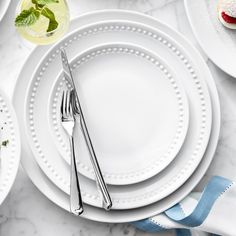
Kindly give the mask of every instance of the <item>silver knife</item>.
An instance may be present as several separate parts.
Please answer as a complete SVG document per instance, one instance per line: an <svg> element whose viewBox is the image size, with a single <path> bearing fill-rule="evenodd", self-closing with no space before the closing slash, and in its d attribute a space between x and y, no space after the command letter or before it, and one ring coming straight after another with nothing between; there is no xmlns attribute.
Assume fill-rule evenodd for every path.
<svg viewBox="0 0 236 236"><path fill-rule="evenodd" d="M92 164L96 178L97 185L102 195L103 199L103 205L104 209L109 210L111 209L112 205L110 194L109 194L107 186L105 182L99 165L94 148L93 147L92 143L88 130L84 117L79 98L75 85L73 77L65 49L61 49L61 57L64 75L66 79L70 82L73 88L75 96L77 102L76 111L80 119L81 126L84 137L89 151Z"/></svg>

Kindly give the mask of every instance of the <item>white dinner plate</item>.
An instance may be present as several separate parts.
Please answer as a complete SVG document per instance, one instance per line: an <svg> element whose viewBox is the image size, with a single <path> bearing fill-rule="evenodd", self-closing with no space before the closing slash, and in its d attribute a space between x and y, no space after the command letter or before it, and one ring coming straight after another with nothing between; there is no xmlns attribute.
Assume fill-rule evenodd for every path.
<svg viewBox="0 0 236 236"><path fill-rule="evenodd" d="M2 19L3 18L10 4L10 1L12 0L1 0L0 3L0 23Z"/></svg>
<svg viewBox="0 0 236 236"><path fill-rule="evenodd" d="M195 62L198 66L198 71L201 77L205 79L211 92L213 109L214 109L213 124L210 141L203 159L194 174L175 192L164 199L146 207L129 210L104 212L104 210L94 207L85 204L85 211L82 217L103 222L127 222L142 219L160 213L173 205L185 197L196 185L200 180L209 166L214 154L218 140L220 127L220 110L218 96L214 81L205 63L198 52L197 52L185 38L169 27L153 18L135 12L114 10L112 11L100 11L84 15L74 20L71 25L71 29L75 29L76 27L101 20L110 20L114 19L127 20L131 20L146 24L163 29L174 37L187 50ZM32 74L38 62L38 58L42 57L51 46L46 47L37 47L31 54L25 63L19 76L14 95L14 103L17 113L19 121L21 121L21 134L24 141L22 144L22 163L26 171L34 183L48 198L61 207L69 211L69 196L55 186L46 176L38 165L34 158L26 137L27 137L22 110L24 106L25 96L22 96L28 85Z"/></svg>
<svg viewBox="0 0 236 236"><path fill-rule="evenodd" d="M181 76L181 81L184 85L189 100L190 114L190 123L186 141L182 147L177 158L162 172L145 182L142 182L137 185L120 187L112 186L109 188L113 198L113 209L123 209L139 207L155 202L165 197L174 191L184 183L193 172L201 160L208 142L211 128L211 107L209 93L204 79L199 76L196 70L197 65L191 59L188 54L171 36L167 35L162 31L144 25L131 22L109 21L88 25L77 30L68 36L61 42L53 47L45 56L41 61L36 69L27 91L26 108L25 108L29 142L37 160L40 166L49 178L60 188L64 191L69 194L70 190L70 175L69 166L65 166L64 160L57 157L57 151L54 146L54 139L50 138L48 132L51 128L51 123L47 128L45 126L47 119L45 104L49 95L52 84L57 78L57 74L61 67L60 52L59 48L63 45L70 56L76 55L87 48L92 47L97 44L119 40L130 41L142 46L164 58L172 68L175 68L176 73ZM89 180L81 177L81 188L84 194L83 198L85 202L98 207L102 207L102 202L96 188L95 182L89 182ZM85 168L80 164L81 173L94 179L91 165L88 160ZM118 178L113 175L108 175L104 172L106 178Z"/></svg>
<svg viewBox="0 0 236 236"><path fill-rule="evenodd" d="M74 60L72 67L87 123L100 164L108 184L123 185L140 182L157 174L167 166L175 157L182 146L187 132L189 117L188 101L180 77L158 56L141 47L125 43L117 43L96 46L84 52ZM57 140L58 147L70 163L70 154L68 138L61 125L60 107L62 89L66 86L62 72L50 92L50 111L48 115L53 132L53 138ZM88 150L81 131L76 147L81 165L91 166ZM34 105L32 120L35 127L40 127L41 123L37 123L37 118L42 110L41 105L37 110ZM38 95L47 98L47 94L43 93L38 88ZM55 155L52 166L56 166L58 161ZM62 152L65 148L66 153Z"/></svg>
<svg viewBox="0 0 236 236"><path fill-rule="evenodd" d="M0 205L4 200L9 192L14 182L18 168L20 160L20 139L18 127L16 118L15 113L11 104L1 89L0 92Z"/></svg>
<svg viewBox="0 0 236 236"><path fill-rule="evenodd" d="M203 49L210 59L219 67L231 76L236 77L235 56L236 58L236 31L234 30L228 29L222 25L218 19L217 6L219 0L185 0L185 6L188 17L190 23L196 38Z"/></svg>

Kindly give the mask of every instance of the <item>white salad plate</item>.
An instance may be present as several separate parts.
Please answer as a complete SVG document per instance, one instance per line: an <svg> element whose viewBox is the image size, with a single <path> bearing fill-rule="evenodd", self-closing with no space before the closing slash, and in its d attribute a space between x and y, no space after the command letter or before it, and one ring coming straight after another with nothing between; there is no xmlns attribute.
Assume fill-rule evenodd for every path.
<svg viewBox="0 0 236 236"><path fill-rule="evenodd" d="M125 43L115 43L96 46L81 53L74 61L72 67L88 127L99 162L107 183L115 185L123 185L137 183L156 175L167 166L176 156L182 146L188 129L189 111L187 98L181 80L169 66L158 56L139 46ZM33 86L28 94L32 109L27 110L30 116L27 120L31 121L39 140L48 136L46 132L51 129L53 130L53 139L57 140L57 147L61 152L61 156L70 161L70 153L68 139L61 125L60 105L61 101L61 93L66 84L62 73L56 79L53 86L48 83L43 86L37 85L37 94L32 101ZM79 165L83 165L83 169L90 168L91 177L93 177L89 154L81 131L75 145L78 152ZM62 159L62 166L57 165L62 157L55 154L49 161L51 166L60 173L60 169L66 166ZM41 114L47 114L50 121L48 130L40 134L42 118ZM50 81L51 74L45 74L41 76L41 80ZM44 105L47 101L50 93L49 115ZM42 153L50 149L45 144L45 149L41 149ZM54 69L56 73L61 69L56 66ZM45 154L45 159L52 154ZM52 86L53 90L49 90Z"/></svg>
<svg viewBox="0 0 236 236"><path fill-rule="evenodd" d="M116 19L121 20L135 21L141 24L147 24L157 29L164 31L168 34L173 36L183 48L184 52L188 52L189 57L193 60L196 66L197 74L206 81L211 94L213 113L214 113L210 140L203 158L195 172L191 176L178 190L161 200L145 207L128 210L104 212L104 210L85 204L85 211L82 217L98 221L107 222L127 222L141 219L158 214L176 203L186 196L196 185L200 180L207 169L213 157L216 147L219 135L220 123L220 110L218 97L215 85L212 77L205 63L198 52L194 49L188 41L175 31L166 25L150 17L141 14L128 11L123 11L116 10L112 11L100 11L84 15L74 20L71 24L71 30L90 24L102 20L112 20ZM34 157L29 144L27 141L27 130L25 126L25 116L22 110L25 105L26 95L24 92L28 86L33 72L39 61L39 58L42 58L50 47L37 47L31 54L25 63L19 76L14 95L14 103L18 118L21 123L21 134L24 141L22 144L22 163L27 173L35 184L48 198L61 207L69 211L69 196L59 189L54 183L50 181L39 166Z"/></svg>
<svg viewBox="0 0 236 236"><path fill-rule="evenodd" d="M199 1L191 0L185 0L185 7L188 17L190 23L195 36L202 48L210 59L220 68L231 76L236 77L235 56L236 58L236 31L229 29L222 25L218 18L217 5L220 0L197 0Z"/></svg>
<svg viewBox="0 0 236 236"><path fill-rule="evenodd" d="M2 19L6 13L11 1L12 0L1 0L0 3L0 23Z"/></svg>
<svg viewBox="0 0 236 236"><path fill-rule="evenodd" d="M70 189L70 174L69 167L59 155L57 150L54 145L54 139L48 134L52 126L50 122L48 127L45 127L47 117L45 104L50 93L51 83L57 80L57 73L61 68L60 47L64 46L71 57L75 56L92 47L97 44L116 42L116 40L135 43L158 55L166 61L170 67L175 69L177 75L181 75L181 81L184 85L188 97L190 110L190 120L188 132L186 139L178 155L164 171L145 182L142 182L136 185L120 187L112 186L109 188L113 198L113 209L125 209L139 207L155 202L167 196L183 184L195 170L201 160L207 146L211 129L211 106L209 93L204 79L199 76L196 71L196 66L178 43L171 37L163 32L149 26L133 22L116 20L112 21L100 22L82 27L69 35L59 44L55 45L45 56L41 61L36 69L29 85L25 107L28 140L37 161L39 165L50 179L61 189L69 195ZM95 182L81 177L81 188L83 192L83 201L98 207L102 207L102 202L98 193ZM85 158L82 165L79 165L79 171L87 177L94 178L89 158ZM116 179L121 182L118 176L113 173L109 173L109 167L104 171L105 179ZM126 179L131 178L135 179L138 175L127 175ZM90 123L97 121L96 117L90 117ZM156 171L150 168L145 172L153 172L154 175ZM168 70L162 65L162 69L168 74ZM90 83L91 88L96 94L95 90ZM106 124L104 124L102 129L106 129ZM112 166L113 157L109 164ZM146 149L147 155L151 152ZM49 117L54 116L51 112ZM89 90L87 94L92 94ZM92 96L95 100L97 96ZM54 102L58 99L54 97ZM53 123L58 123L55 119ZM103 171L102 164L106 162L102 162L101 167ZM92 133L94 138L96 134ZM127 164L123 161L123 165Z"/></svg>
<svg viewBox="0 0 236 236"><path fill-rule="evenodd" d="M16 116L12 106L10 102L5 95L1 89L0 92L0 206L4 200L9 192L14 182L17 172L20 160L20 137L17 122Z"/></svg>

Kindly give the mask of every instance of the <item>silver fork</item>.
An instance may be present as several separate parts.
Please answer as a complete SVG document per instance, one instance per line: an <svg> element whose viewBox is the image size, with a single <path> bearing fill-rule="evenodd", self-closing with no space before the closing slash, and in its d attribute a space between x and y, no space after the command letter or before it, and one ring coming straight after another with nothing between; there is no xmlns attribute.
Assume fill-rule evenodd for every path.
<svg viewBox="0 0 236 236"><path fill-rule="evenodd" d="M63 91L61 105L61 119L62 125L68 136L70 143L71 151L71 155L70 186L70 208L72 213L78 216L79 215L83 213L83 205L80 188L77 169L76 164L76 160L74 148L74 141L73 137L74 131L75 121L73 113L72 102L71 97L72 99L72 95L71 91L67 90L68 91Z"/></svg>

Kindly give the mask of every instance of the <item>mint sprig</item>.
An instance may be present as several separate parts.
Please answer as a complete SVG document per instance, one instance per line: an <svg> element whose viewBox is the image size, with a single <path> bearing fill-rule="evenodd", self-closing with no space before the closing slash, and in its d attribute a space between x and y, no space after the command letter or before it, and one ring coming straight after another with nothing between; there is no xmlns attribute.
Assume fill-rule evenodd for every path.
<svg viewBox="0 0 236 236"><path fill-rule="evenodd" d="M16 18L15 20L15 24L17 27L28 26L32 25L39 19L40 13L40 12L32 7L31 8L27 10L23 10Z"/></svg>
<svg viewBox="0 0 236 236"><path fill-rule="evenodd" d="M20 27L25 27L30 26L36 23L40 16L41 15L49 19L49 24L47 30L48 33L54 31L58 26L58 22L57 22L54 14L47 6L47 4L55 3L59 3L59 0L32 0L32 2L34 5L34 7L32 7L26 10L24 10L16 17L15 22L15 26Z"/></svg>

